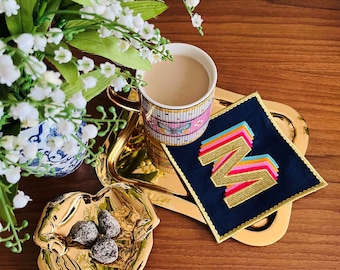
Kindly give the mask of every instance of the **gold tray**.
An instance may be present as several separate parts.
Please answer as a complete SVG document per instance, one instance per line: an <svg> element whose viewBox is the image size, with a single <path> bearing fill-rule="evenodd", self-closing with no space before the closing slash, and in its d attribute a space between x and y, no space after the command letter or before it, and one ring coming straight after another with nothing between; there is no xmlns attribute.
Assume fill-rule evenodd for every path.
<svg viewBox="0 0 340 270"><path fill-rule="evenodd" d="M101 155L99 159L99 166L96 167L96 172L102 184L106 186L116 182L125 182L134 184L142 189L149 197L153 204L175 212L180 213L204 223L205 221L197 206L173 168L169 167L164 158L165 152L158 152L159 159L155 161L155 159L151 160L147 150L148 140L138 113L130 113L124 110L123 109L122 116L129 120L126 128L118 132L112 132L108 137L104 144L105 151ZM292 206L292 202L284 206L274 213L232 236L236 240L248 245L257 246L265 246L276 242L284 235L288 228ZM303 118L292 108L288 106L277 102L269 101L263 101L284 133L292 141L302 154L306 152L309 138L307 125ZM230 105L245 96L225 90L220 88L216 88L212 111L212 115ZM156 162L159 165L157 169Z"/></svg>

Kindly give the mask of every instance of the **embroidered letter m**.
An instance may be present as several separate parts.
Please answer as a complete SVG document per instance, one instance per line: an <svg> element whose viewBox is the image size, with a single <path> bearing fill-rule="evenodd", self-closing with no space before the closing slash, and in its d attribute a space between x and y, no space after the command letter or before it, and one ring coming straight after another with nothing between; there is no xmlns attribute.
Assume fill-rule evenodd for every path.
<svg viewBox="0 0 340 270"><path fill-rule="evenodd" d="M252 148L254 139L254 133L246 122L242 122L238 124L203 141L202 140L199 156L200 163L204 166L214 162L212 170L211 179L216 187L226 186L224 200L230 209L253 197L276 184L278 173L278 165L270 155L266 154L246 157Z"/></svg>

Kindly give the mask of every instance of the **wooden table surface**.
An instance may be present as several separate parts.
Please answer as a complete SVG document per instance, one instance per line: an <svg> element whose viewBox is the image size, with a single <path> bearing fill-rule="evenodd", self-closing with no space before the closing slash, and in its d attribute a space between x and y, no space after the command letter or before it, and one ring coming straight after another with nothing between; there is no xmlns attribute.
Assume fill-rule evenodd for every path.
<svg viewBox="0 0 340 270"><path fill-rule="evenodd" d="M169 10L152 22L173 42L185 42L199 46L210 54L216 63L218 70L218 86L244 95L258 91L262 98L283 103L295 108L307 122L310 134L309 146L306 154L307 158L329 185L325 188L294 202L289 228L283 238L273 245L262 247L251 247L230 239L217 245L207 226L187 217L156 207L161 222L154 232L154 245L145 269L210 269L340 269L340 170L340 0L202 0L197 11L203 16L205 37L200 37L192 26L180 0L168 0ZM28 219L30 223L26 231L32 234L43 208L48 201L63 193L71 191L82 191L95 193L102 188L93 169L85 164L75 173L63 179L21 179L20 189L25 191L33 200L27 207L17 212L18 220ZM37 269L36 261L40 250L30 239L25 245L22 254L13 254L1 245L0 250L0 269L8 270ZM106 97L102 96L93 102L107 103Z"/></svg>

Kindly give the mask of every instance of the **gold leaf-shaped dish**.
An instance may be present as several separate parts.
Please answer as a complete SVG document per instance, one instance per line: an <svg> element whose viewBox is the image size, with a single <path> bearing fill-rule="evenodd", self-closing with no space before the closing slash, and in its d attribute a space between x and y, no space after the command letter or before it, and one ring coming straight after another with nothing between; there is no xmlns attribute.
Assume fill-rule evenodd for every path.
<svg viewBox="0 0 340 270"><path fill-rule="evenodd" d="M62 195L47 204L44 209L34 235L34 242L42 248L37 262L40 270L55 269L66 270L76 270L80 269L85 270L116 270L120 269L129 270L143 269L146 263L153 244L152 230L159 224L159 219L156 214L153 206L144 192L134 186L121 183L116 183L102 189L96 195L80 192L73 192ZM78 221L84 220L86 221L91 220L97 223L97 218L99 211L107 209L119 222L121 229L120 234L114 239L118 247L118 259L111 264L103 264L99 263L92 258L90 249L71 246L67 246L65 239L69 233L72 226Z"/></svg>

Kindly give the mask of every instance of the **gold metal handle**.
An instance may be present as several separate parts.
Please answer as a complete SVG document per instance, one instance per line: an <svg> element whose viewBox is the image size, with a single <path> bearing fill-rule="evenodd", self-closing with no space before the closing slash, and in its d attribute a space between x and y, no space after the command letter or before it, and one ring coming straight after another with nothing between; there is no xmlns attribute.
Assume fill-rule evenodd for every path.
<svg viewBox="0 0 340 270"><path fill-rule="evenodd" d="M120 95L109 86L106 91L107 91L107 95L110 100L115 104L124 109L130 111L139 112L140 110L140 101L134 101L124 97Z"/></svg>

